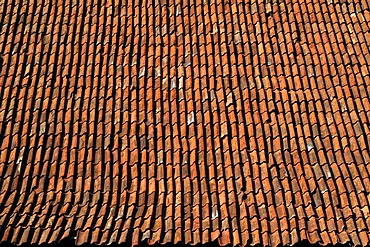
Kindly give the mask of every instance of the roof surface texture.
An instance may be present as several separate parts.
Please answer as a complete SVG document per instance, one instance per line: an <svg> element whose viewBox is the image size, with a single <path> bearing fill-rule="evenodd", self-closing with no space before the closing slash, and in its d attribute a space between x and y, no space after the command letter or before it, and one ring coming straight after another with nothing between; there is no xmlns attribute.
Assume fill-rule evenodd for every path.
<svg viewBox="0 0 370 247"><path fill-rule="evenodd" d="M214 241L220 245L247 246L260 244L264 246L290 245L304 241L323 244L349 243L359 245L369 244L370 156L370 76L370 10L368 1L300 0L242 1L230 0L148 1L104 0L100 1L78 0L38 1L2 0L0 6L0 243L50 243L73 237L76 244L92 244L125 243L129 245L163 243L206 244Z"/></svg>

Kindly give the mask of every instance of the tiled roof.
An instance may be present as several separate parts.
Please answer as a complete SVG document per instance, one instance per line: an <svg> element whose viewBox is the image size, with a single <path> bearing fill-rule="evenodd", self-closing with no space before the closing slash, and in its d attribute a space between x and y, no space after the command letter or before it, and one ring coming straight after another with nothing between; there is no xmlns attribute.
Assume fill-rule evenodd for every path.
<svg viewBox="0 0 370 247"><path fill-rule="evenodd" d="M221 0L132 1L128 0L75 0L41 1L2 0L0 6L0 241L8 243L51 243L74 237L76 244L94 244L125 243L129 245L164 243L203 244L215 241L223 246L290 245L304 241L323 244L351 243L357 245L369 245L370 155L370 66L370 3L365 0L255 0L251 1Z"/></svg>

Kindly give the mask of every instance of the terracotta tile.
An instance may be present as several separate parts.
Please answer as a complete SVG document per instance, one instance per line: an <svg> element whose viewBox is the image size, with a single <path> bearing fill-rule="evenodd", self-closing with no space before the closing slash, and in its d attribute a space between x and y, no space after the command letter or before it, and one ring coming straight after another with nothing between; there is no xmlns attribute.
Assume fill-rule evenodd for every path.
<svg viewBox="0 0 370 247"><path fill-rule="evenodd" d="M256 2L251 4L215 1L206 6L200 3L167 3L167 9L159 3L128 3L123 9L119 2L112 6L107 3L102 13L97 4L87 3L89 19L77 14L84 12L84 5L73 4L70 17L61 15L65 8L60 1L58 8L41 4L24 15L20 21L27 24L23 34L12 11L28 8L24 3L4 3L4 24L13 27L0 32L0 43L2 47L0 79L5 82L0 91L0 172L4 176L0 181L0 217L2 240L16 244L54 242L66 237L74 237L77 244L100 243L178 243L205 244L217 240L220 245L293 245L305 239L312 243L333 244L347 242L366 245L369 241L366 231L369 225L367 193L370 189L367 166L370 161L368 153L369 129L368 83L369 73L366 64L369 60L366 18L370 16L364 1L344 6L311 0L303 4L293 1L291 5ZM39 14L50 7L50 19ZM70 20L75 20L76 29L69 29ZM27 52L20 43L29 45ZM111 214L119 216L117 222Z"/></svg>

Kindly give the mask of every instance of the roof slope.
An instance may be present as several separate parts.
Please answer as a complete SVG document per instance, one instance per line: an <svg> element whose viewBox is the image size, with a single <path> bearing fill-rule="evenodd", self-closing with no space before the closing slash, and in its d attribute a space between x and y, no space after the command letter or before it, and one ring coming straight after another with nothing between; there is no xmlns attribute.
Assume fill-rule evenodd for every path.
<svg viewBox="0 0 370 247"><path fill-rule="evenodd" d="M133 246L145 240L149 243L206 243L217 240L220 245L289 245L305 240L322 244L351 243L364 245L369 243L370 157L370 80L369 76L370 20L369 2L365 0L344 1L320 0L193 1L61 0L56 1L20 0L3 0L0 4L0 50L1 54L0 89L0 240L17 244L54 242L74 236L76 243L126 243Z"/></svg>

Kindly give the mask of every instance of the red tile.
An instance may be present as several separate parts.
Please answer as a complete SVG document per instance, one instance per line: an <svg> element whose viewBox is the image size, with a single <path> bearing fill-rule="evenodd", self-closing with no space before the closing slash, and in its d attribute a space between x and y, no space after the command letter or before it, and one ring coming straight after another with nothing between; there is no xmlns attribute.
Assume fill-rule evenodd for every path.
<svg viewBox="0 0 370 247"><path fill-rule="evenodd" d="M54 7L49 3L32 8L18 1L3 7L4 24L13 27L0 33L1 58L0 80L4 82L0 90L0 182L0 217L2 241L16 244L53 242L73 236L78 244L100 243L174 243L205 244L216 240L221 245L293 245L306 239L311 243L329 244L346 243L367 245L369 240L366 230L369 226L367 193L370 189L367 167L370 161L368 146L369 138L368 71L366 62L370 61L368 50L366 20L369 15L364 1L349 5L326 3L310 0L303 4L294 0L290 5L259 2L247 3L216 1L206 5L200 2L168 3L164 9L161 3L128 3L124 6L106 4L105 11L99 11L98 4L88 3ZM19 19L12 13L18 9L30 9ZM118 206L117 221L110 215ZM41 14L51 8L48 19ZM71 15L62 15L67 9L71 8ZM27 26L41 27L40 32Z"/></svg>

